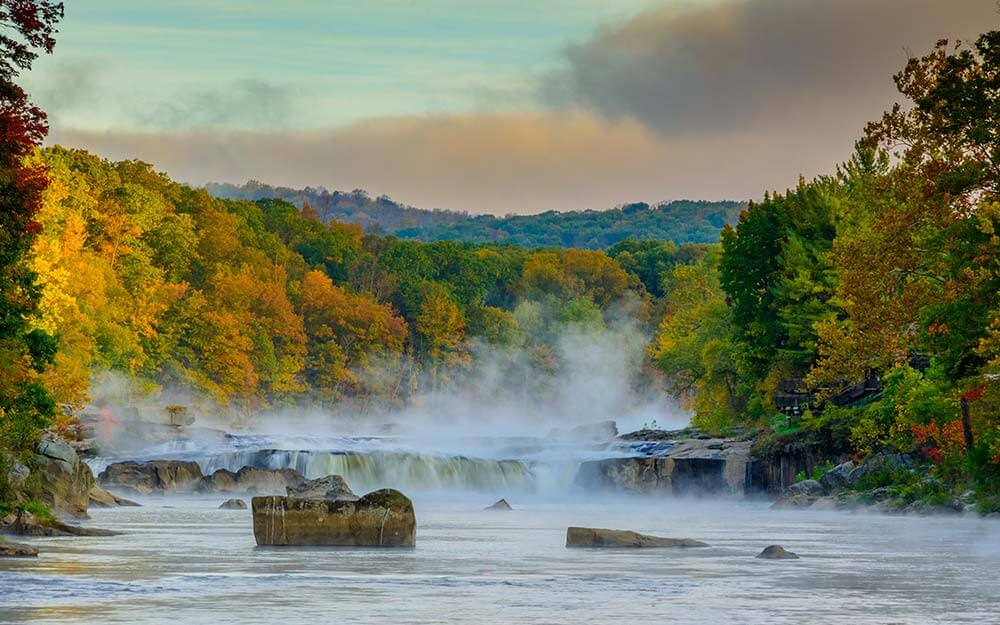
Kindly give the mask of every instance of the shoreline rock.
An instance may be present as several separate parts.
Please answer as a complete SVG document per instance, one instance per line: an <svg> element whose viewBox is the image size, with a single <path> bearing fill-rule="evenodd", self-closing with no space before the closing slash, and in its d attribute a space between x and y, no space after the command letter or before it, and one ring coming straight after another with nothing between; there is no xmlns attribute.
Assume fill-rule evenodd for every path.
<svg viewBox="0 0 1000 625"><path fill-rule="evenodd" d="M7 541L0 537L0 557L10 558L38 557L38 552L37 548L27 545Z"/></svg>
<svg viewBox="0 0 1000 625"><path fill-rule="evenodd" d="M24 536L113 536L121 534L118 532L97 528L67 524L57 519L40 519L30 512L23 510L16 510L0 520L0 532L10 534Z"/></svg>
<svg viewBox="0 0 1000 625"><path fill-rule="evenodd" d="M692 548L709 547L707 543L691 539L666 538L646 535L627 530L617 530L598 528L568 527L566 537L566 548Z"/></svg>

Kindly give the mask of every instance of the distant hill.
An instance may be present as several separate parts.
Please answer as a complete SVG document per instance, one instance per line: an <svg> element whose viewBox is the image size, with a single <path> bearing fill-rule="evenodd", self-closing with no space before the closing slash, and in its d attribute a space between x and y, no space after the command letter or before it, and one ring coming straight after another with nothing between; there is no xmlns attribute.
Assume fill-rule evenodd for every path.
<svg viewBox="0 0 1000 625"><path fill-rule="evenodd" d="M680 200L653 205L636 203L610 209L562 212L551 211L534 215L497 217L490 215L470 215L466 212L422 209L400 204L384 196L373 199L361 190L345 193L312 186L298 190L251 181L242 186L210 183L207 188L214 196L232 199L280 198L301 207L307 202L323 220L360 224L370 231L391 233L397 237L424 241L451 240L474 242L507 242L529 247L555 246L597 249L611 246L625 239L648 239L686 243L716 243L723 225L735 223L747 202L723 201L719 202Z"/></svg>

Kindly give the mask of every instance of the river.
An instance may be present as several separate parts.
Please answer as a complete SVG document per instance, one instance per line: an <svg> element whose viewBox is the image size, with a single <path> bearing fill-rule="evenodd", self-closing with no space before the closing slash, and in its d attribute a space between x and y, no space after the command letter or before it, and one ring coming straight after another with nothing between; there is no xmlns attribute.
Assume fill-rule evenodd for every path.
<svg viewBox="0 0 1000 625"><path fill-rule="evenodd" d="M492 501L479 493L415 496L418 523L417 546L414 550L264 549L255 547L248 510L217 510L220 498L164 497L142 499L143 507L93 510L91 524L125 532L117 537L32 539L42 553L37 560L0 560L0 623L191 623L236 624L348 623L601 624L657 623L888 624L1000 622L1000 523L966 518L926 518L768 510L766 502L716 502L623 498L562 500L536 496L513 500L513 512L485 512L480 509ZM664 536L696 538L710 543L710 548L685 550L608 551L564 548L565 530L571 524L630 529ZM766 561L753 558L765 545L779 543L802 556L796 561Z"/></svg>
<svg viewBox="0 0 1000 625"><path fill-rule="evenodd" d="M414 550L256 548L249 511L217 509L229 495L144 497L139 508L93 509L88 524L122 532L121 536L29 539L42 553L36 560L0 560L0 623L259 624L336 623L604 624L659 623L707 624L852 624L1000 623L1000 522L962 517L890 517L867 513L770 510L768 501L748 499L676 499L600 494L584 490L572 480L582 460L647 452L622 441L561 441L525 437L390 438L222 434L217 436L169 441L130 457L198 460L205 472L250 464L266 468L294 467L310 478L341 472L358 494L380 486L397 486L413 497L417 520L417 544ZM661 536L698 539L712 545L708 548L684 550L597 550L565 548L566 527L573 525L628 529ZM754 556L774 542L801 555L800 561L764 561ZM516 509L509 512L485 512L482 508L505 496ZM95 471L123 456L92 459Z"/></svg>

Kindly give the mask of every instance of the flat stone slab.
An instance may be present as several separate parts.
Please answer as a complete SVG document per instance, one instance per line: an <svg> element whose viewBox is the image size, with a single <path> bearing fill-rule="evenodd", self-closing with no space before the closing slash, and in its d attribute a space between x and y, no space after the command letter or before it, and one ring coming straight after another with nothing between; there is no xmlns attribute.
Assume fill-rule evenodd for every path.
<svg viewBox="0 0 1000 625"><path fill-rule="evenodd" d="M707 543L691 539L666 538L646 535L627 530L617 530L598 528L571 527L567 528L566 548L686 548L709 547Z"/></svg>

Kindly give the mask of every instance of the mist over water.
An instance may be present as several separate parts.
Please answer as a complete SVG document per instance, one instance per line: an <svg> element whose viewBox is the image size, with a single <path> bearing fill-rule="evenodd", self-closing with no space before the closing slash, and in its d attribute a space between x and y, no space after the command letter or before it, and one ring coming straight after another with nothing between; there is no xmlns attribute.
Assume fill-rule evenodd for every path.
<svg viewBox="0 0 1000 625"><path fill-rule="evenodd" d="M310 479L332 474L343 475L352 487L364 491L387 486L413 491L470 490L495 493L568 493L581 461L635 455L632 445L615 440L614 424L621 431L631 431L655 422L659 427L684 427L689 418L643 370L644 350L648 342L631 316L624 313L603 328L569 324L551 342L559 366L553 374L541 378L527 348L490 346L480 342L473 345L473 367L447 376L461 382L443 390L418 392L405 408L386 412L334 412L311 408L289 409L236 418L204 406L204 400L187 393L163 392L159 401L201 406L196 424L158 439L133 435L144 430L114 398L130 397L121 380L110 375L96 390L102 404L121 415L102 434L101 455L89 462L96 474L113 461L157 459L195 460L206 474L219 469L236 471L244 466L272 469L294 468Z"/></svg>

